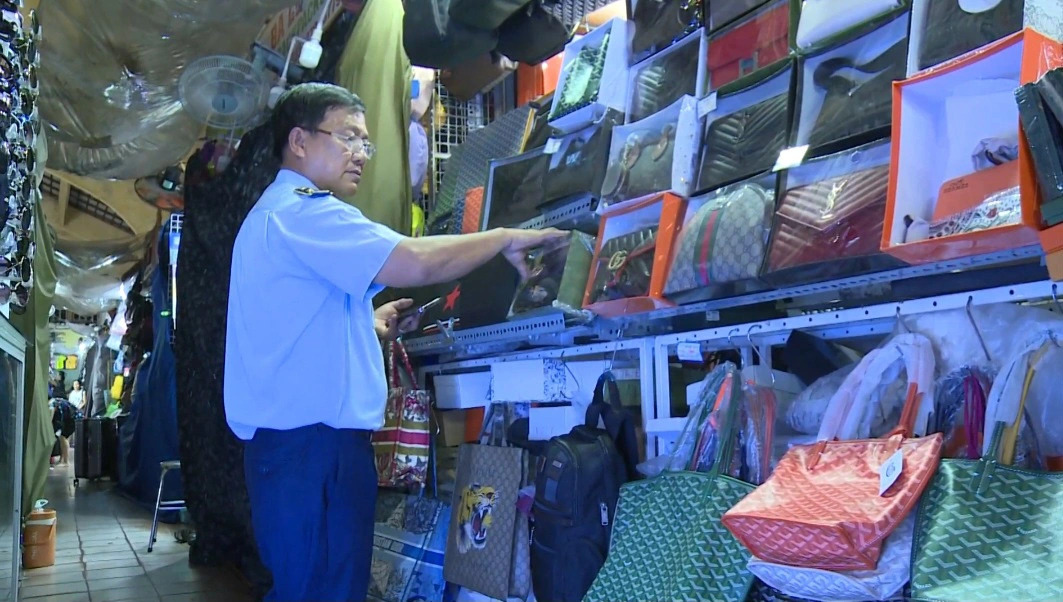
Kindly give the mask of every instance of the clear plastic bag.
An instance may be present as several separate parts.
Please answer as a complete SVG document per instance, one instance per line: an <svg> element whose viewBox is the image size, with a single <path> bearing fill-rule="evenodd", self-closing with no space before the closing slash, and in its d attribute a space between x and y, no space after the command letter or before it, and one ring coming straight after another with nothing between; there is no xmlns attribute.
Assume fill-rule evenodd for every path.
<svg viewBox="0 0 1063 602"><path fill-rule="evenodd" d="M685 425L672 451L668 456L669 460L664 468L668 470L679 471L689 470L710 471L714 463L718 437L717 428L720 413L726 409L725 401L731 398L732 387L739 382L738 368L732 363L726 362L714 369L705 379L699 398L692 406Z"/></svg>

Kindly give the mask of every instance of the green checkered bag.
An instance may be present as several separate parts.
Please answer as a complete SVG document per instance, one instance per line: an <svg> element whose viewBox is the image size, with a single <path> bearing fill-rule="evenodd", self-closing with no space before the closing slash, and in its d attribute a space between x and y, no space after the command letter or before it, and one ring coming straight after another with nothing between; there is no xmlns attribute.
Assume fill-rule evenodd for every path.
<svg viewBox="0 0 1063 602"><path fill-rule="evenodd" d="M1005 438L1005 417L1015 423L1022 423L1013 417L1024 415L1025 397L1037 363L1051 341L1046 341L1034 352L1028 349L1002 371L994 384L987 409L986 424L995 424L988 450L979 461L944 459L921 501L913 546L911 596L915 600L954 601L1013 600L1063 600L1063 548L1059 535L1063 530L1063 473L1043 472L1007 465L1009 453L999 462L1000 452L1014 447L1015 436ZM994 392L1000 408L993 417Z"/></svg>
<svg viewBox="0 0 1063 602"><path fill-rule="evenodd" d="M706 600L743 602L755 578L746 568L751 555L721 523L721 516L754 489L753 485L720 473L731 465L738 430L741 401L741 383L733 373L730 380L731 393L722 424L717 456L710 473L668 472L649 480L626 484L622 487L607 560L583 602L609 602L641 600Z"/></svg>

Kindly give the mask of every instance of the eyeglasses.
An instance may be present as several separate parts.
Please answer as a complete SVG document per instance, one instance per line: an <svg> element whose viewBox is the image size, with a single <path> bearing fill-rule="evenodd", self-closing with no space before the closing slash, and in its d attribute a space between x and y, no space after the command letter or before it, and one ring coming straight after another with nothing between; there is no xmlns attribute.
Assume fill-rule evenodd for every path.
<svg viewBox="0 0 1063 602"><path fill-rule="evenodd" d="M319 128L315 128L315 132L329 135L335 138L343 144L351 154L363 152L367 158L372 158L376 149L372 142L365 138L358 136L347 136Z"/></svg>

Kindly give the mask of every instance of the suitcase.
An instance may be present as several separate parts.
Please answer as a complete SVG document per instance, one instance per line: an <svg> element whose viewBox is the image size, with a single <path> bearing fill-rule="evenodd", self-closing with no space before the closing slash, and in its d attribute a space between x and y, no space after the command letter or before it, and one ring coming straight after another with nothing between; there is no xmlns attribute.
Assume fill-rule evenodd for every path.
<svg viewBox="0 0 1063 602"><path fill-rule="evenodd" d="M103 418L87 418L77 420L75 427L75 472L74 485L78 487L80 479L96 479L106 476L116 477L117 461L117 430L116 423L113 419Z"/></svg>

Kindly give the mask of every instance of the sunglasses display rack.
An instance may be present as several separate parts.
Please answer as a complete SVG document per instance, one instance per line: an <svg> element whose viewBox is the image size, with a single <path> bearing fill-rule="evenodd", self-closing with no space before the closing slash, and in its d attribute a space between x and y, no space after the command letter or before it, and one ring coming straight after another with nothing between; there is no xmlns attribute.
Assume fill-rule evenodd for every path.
<svg viewBox="0 0 1063 602"><path fill-rule="evenodd" d="M41 125L37 108L39 55L37 51L42 32L35 11L30 10L25 18L19 11L19 2L0 2L0 126L3 135L0 144L0 160L3 176L0 182L0 221L3 225L0 234L0 303L14 313L23 313L26 309L32 288L35 220L34 211L40 200L40 180L44 165L37 165L36 157Z"/></svg>

